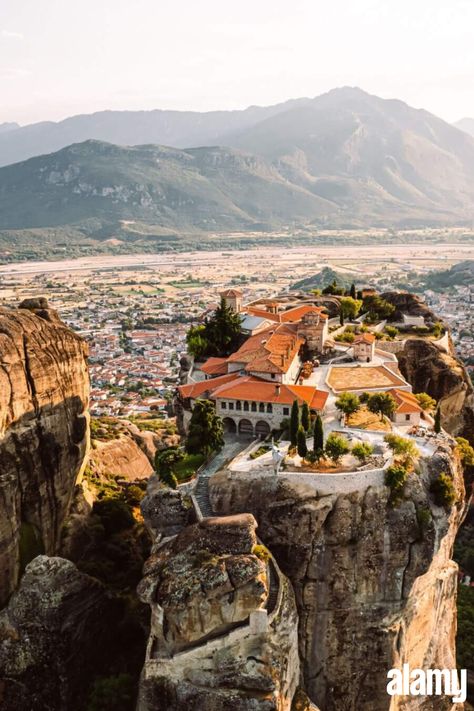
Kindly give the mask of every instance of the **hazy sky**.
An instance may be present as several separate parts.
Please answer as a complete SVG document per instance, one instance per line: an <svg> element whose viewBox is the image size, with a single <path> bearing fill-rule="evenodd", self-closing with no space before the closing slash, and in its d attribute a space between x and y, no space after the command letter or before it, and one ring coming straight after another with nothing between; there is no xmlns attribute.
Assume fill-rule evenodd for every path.
<svg viewBox="0 0 474 711"><path fill-rule="evenodd" d="M165 108L202 110L240 108L253 104L269 104L300 96L314 96L337 86L352 85L387 98L395 97L451 120L474 115L474 0L239 0L4 0L0 0L0 121L30 122L105 109L138 109Z"/></svg>

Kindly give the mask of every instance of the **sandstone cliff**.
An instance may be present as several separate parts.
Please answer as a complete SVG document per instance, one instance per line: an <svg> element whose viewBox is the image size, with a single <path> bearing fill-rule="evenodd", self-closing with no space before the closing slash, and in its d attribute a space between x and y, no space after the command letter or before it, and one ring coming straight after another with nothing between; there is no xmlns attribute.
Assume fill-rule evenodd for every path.
<svg viewBox="0 0 474 711"><path fill-rule="evenodd" d="M411 475L401 504L395 508L389 504L389 490L384 486L356 489L352 493L319 495L317 485L300 484L283 475L278 477L223 471L211 479L211 502L219 514L251 511L258 521L260 537L269 547L293 586L299 615L299 648L304 690L323 711L392 711L399 708L386 694L386 672L404 661L425 668L455 668L454 647L456 612L457 567L451 560L453 543L462 516L464 489L461 468L453 449L448 446L440 448L433 458L421 461L418 474ZM435 505L429 492L430 483L442 470L452 476L458 495L458 503L450 512ZM404 708L442 711L452 707L449 701L438 698L423 707L413 700Z"/></svg>
<svg viewBox="0 0 474 711"><path fill-rule="evenodd" d="M140 689L139 711L170 711L184 708L191 711L289 711L299 677L296 613L293 593L287 580L274 570L272 561L267 562L256 556L256 522L252 515L205 519L184 529L176 536L160 543L145 567L145 577L139 587L140 596L152 607L151 633Z"/></svg>
<svg viewBox="0 0 474 711"><path fill-rule="evenodd" d="M118 603L109 596L104 587L96 580L79 572L73 563L61 558L40 556L28 565L19 587L13 594L8 605L0 614L0 708L4 711L71 711L82 708L89 681L99 666L112 637L117 615Z"/></svg>
<svg viewBox="0 0 474 711"><path fill-rule="evenodd" d="M474 442L474 390L468 374L462 364L455 358L453 346L449 339L447 349L432 342L421 339L408 339L404 344L403 350L397 352L400 368L403 374L412 385L414 392L426 392L439 401L443 426L450 432L458 436L463 436Z"/></svg>
<svg viewBox="0 0 474 711"><path fill-rule="evenodd" d="M72 496L76 479L80 476L88 449L87 410L89 383L86 359L87 351L85 343L59 320L55 312L33 302L30 309L0 310L0 601L1 605L16 586L21 568L39 552L54 554L58 548L61 530Z"/></svg>

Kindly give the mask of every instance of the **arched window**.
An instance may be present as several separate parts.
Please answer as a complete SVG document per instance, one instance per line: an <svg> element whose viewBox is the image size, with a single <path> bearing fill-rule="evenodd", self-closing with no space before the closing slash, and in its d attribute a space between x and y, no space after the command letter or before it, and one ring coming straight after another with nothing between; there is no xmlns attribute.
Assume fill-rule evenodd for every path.
<svg viewBox="0 0 474 711"><path fill-rule="evenodd" d="M266 409L267 413L272 413L273 411L272 404L270 403L268 403Z"/></svg>
<svg viewBox="0 0 474 711"><path fill-rule="evenodd" d="M236 410L242 410L242 406L241 401L237 401L236 404Z"/></svg>
<svg viewBox="0 0 474 711"><path fill-rule="evenodd" d="M249 405L248 401L244 401L244 403L243 407L244 411L249 411Z"/></svg>
<svg viewBox="0 0 474 711"><path fill-rule="evenodd" d="M252 402L251 405L251 410L252 412L256 412L257 410L257 404L254 402Z"/></svg>
<svg viewBox="0 0 474 711"><path fill-rule="evenodd" d="M265 411L265 407L264 403L259 403L259 412L263 412Z"/></svg>

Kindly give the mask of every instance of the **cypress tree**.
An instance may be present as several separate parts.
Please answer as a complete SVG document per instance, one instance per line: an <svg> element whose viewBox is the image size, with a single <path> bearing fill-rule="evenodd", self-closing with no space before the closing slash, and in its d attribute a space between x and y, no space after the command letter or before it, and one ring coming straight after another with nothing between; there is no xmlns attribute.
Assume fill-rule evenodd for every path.
<svg viewBox="0 0 474 711"><path fill-rule="evenodd" d="M436 433L440 433L441 429L441 415L440 408L438 407L435 414L434 430Z"/></svg>
<svg viewBox="0 0 474 711"><path fill-rule="evenodd" d="M354 299L356 299L357 298L355 285L356 284L352 283L350 289L350 296Z"/></svg>
<svg viewBox="0 0 474 711"><path fill-rule="evenodd" d="M318 413L314 425L314 431L313 450L316 455L324 451L324 436L322 418Z"/></svg>
<svg viewBox="0 0 474 711"><path fill-rule="evenodd" d="M339 318L341 327L342 326L344 325L344 316L342 308L342 305L340 311Z"/></svg>
<svg viewBox="0 0 474 711"><path fill-rule="evenodd" d="M290 422L290 442L293 447L297 445L297 441L298 429L300 424L299 415L299 408L297 400L294 400L291 411Z"/></svg>
<svg viewBox="0 0 474 711"><path fill-rule="evenodd" d="M307 403L305 402L304 402L302 407L301 414L301 424L305 432L308 432L310 429L310 411Z"/></svg>
<svg viewBox="0 0 474 711"><path fill-rule="evenodd" d="M302 426L299 426L297 433L297 452L300 457L305 458L308 452L306 442L306 434Z"/></svg>

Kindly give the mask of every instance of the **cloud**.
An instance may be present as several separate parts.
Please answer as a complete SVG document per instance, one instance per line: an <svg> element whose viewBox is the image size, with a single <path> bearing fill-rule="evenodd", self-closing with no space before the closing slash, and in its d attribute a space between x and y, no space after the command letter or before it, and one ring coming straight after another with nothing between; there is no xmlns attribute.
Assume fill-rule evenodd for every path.
<svg viewBox="0 0 474 711"><path fill-rule="evenodd" d="M0 33L2 37L10 39L24 40L24 36L22 33L14 31L3 29Z"/></svg>

